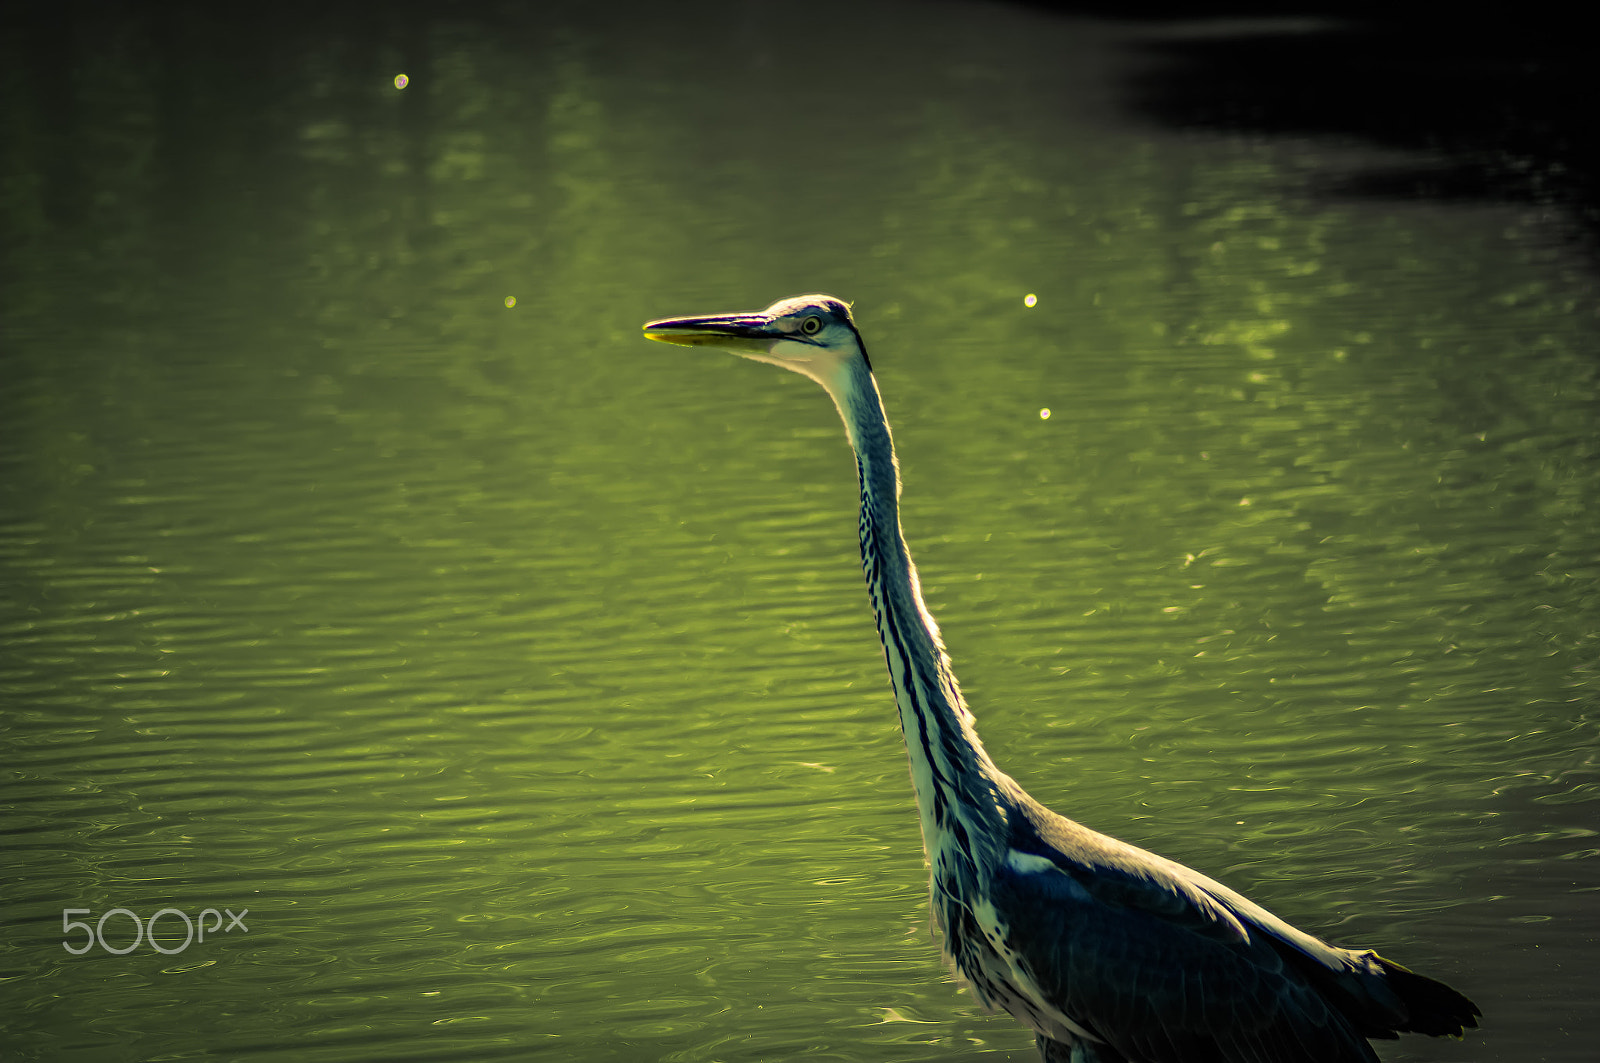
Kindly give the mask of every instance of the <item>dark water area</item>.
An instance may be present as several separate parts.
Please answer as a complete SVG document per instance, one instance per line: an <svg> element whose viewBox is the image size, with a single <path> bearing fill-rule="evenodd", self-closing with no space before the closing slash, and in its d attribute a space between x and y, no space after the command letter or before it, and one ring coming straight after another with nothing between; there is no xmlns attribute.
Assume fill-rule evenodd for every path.
<svg viewBox="0 0 1600 1063"><path fill-rule="evenodd" d="M1441 19L1436 11L1399 9L1365 12L1360 21L1341 17L1337 10L1293 24L1262 22L1250 33L1208 33L1157 42L1154 50L1168 59L1129 94L1139 110L1171 126L1345 138L1411 155L1328 183L1322 194L1472 203L1516 203L1546 210L1554 228L1570 227L1592 249L1600 215L1600 160L1583 100L1589 47L1568 25L1530 10L1517 22Z"/></svg>
<svg viewBox="0 0 1600 1063"><path fill-rule="evenodd" d="M855 556L855 472L829 401L804 379L734 359L643 342L645 319L759 307L810 290L853 299L901 450L906 533L986 741L1000 766L1058 811L1219 877L1312 933L1386 954L1468 992L1486 1018L1463 1042L1413 1037L1377 1046L1384 1061L1582 1063L1596 1056L1597 713L1600 691L1600 377L1590 147L1548 95L1571 89L1576 52L1543 27L1437 31L1414 17L1148 9L1125 21L1038 6L870 3L793 8L737 2L662 9L586 5L19 5L0 31L0 1017L4 1060L1034 1060L1023 1029L978 1009L937 958L906 759Z"/></svg>

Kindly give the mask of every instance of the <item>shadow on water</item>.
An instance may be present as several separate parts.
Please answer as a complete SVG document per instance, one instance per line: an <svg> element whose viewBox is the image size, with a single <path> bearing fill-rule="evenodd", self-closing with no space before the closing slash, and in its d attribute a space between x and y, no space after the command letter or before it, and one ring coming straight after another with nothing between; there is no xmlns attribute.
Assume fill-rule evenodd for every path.
<svg viewBox="0 0 1600 1063"><path fill-rule="evenodd" d="M1592 245L1600 232L1600 153L1587 100L1593 54L1590 38L1567 19L1539 4L1487 18L1416 4L1328 3L1283 4L1104 4L1032 2L1031 8L1142 22L1151 32L1142 48L1159 60L1129 78L1126 99L1137 112L1174 128L1242 134L1316 136L1368 144L1396 153L1392 161L1320 179L1324 195L1413 200L1527 204L1567 213Z"/></svg>

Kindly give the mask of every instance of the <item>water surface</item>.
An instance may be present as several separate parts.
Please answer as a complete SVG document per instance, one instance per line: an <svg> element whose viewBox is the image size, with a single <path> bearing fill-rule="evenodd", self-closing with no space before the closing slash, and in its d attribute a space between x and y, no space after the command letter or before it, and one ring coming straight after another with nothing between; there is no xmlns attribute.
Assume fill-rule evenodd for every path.
<svg viewBox="0 0 1600 1063"><path fill-rule="evenodd" d="M1323 197L1324 178L1394 161L1345 142L1172 133L1120 111L1117 79L1146 62L1121 29L1000 8L854 5L796 55L790 26L762 5L707 6L682 17L401 12L376 25L333 12L244 26L131 13L33 28L4 45L5 386L0 389L4 1004L6 1058L53 1060L1031 1060L1031 1039L957 990L930 943L922 857L903 752L855 557L853 466L829 402L809 381L720 355L643 343L637 326L655 316L747 309L815 289L855 300L901 450L906 531L985 738L999 764L1055 809L1224 879L1311 931L1383 952L1461 987L1488 1015L1465 1044L1414 1039L1379 1048L1386 1061L1580 1061L1594 1046L1598 520L1595 279L1547 211ZM63 909L248 910L247 926L171 953L64 950ZM112 949L134 940L119 915L104 927Z"/></svg>

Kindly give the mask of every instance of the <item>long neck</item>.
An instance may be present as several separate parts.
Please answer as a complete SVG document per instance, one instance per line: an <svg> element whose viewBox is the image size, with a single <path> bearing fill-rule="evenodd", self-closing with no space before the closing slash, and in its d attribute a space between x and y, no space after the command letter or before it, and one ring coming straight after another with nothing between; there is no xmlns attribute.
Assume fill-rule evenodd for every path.
<svg viewBox="0 0 1600 1063"><path fill-rule="evenodd" d="M892 439L875 380L864 361L848 367L843 387L833 391L857 458L861 492L860 539L864 572L897 701L926 843L934 850L937 836L978 823L991 829L1003 815L1001 775L975 733L973 716L963 700L935 622L922 600L917 572L902 535L898 514L899 476Z"/></svg>

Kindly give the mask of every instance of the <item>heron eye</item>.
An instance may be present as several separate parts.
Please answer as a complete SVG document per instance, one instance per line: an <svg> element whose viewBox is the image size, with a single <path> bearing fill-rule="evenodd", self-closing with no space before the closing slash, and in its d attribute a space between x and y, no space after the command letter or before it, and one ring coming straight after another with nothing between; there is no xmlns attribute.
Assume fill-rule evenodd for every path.
<svg viewBox="0 0 1600 1063"><path fill-rule="evenodd" d="M806 335L814 335L820 331L822 327L822 323L818 317L805 317L800 324L800 331Z"/></svg>

